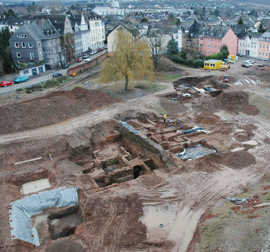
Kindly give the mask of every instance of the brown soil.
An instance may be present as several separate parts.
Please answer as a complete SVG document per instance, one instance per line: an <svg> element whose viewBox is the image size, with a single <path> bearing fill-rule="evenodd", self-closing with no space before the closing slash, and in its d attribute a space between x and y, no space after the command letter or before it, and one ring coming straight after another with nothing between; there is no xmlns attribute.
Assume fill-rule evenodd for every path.
<svg viewBox="0 0 270 252"><path fill-rule="evenodd" d="M223 110L234 113L238 113L241 112L250 115L255 115L259 114L259 111L256 106L249 104L249 95L246 93L242 91L229 91L227 92L223 92L218 96L216 98L210 99L208 98L202 101L200 108L204 110L211 111Z"/></svg>
<svg viewBox="0 0 270 252"><path fill-rule="evenodd" d="M200 113L198 117L196 118L195 122L197 123L204 124L208 124L213 125L217 123L220 119L217 115L213 115L212 113L205 112L201 112L203 113Z"/></svg>
<svg viewBox="0 0 270 252"><path fill-rule="evenodd" d="M220 214L212 214L212 213L209 209L205 211L205 212L200 219L200 223L202 223L209 219L220 216Z"/></svg>
<svg viewBox="0 0 270 252"><path fill-rule="evenodd" d="M83 252L85 251L79 243L73 241L67 240L60 240L62 241L57 241L50 246L46 248L45 252L57 252L61 251L70 252Z"/></svg>
<svg viewBox="0 0 270 252"><path fill-rule="evenodd" d="M7 105L0 107L0 134L12 133L13 132L31 129L56 123L102 107L121 101L111 96L100 91L92 90L88 90L78 87L70 91L59 91L51 93L45 96L11 105Z"/></svg>
<svg viewBox="0 0 270 252"><path fill-rule="evenodd" d="M85 223L81 224L76 230L76 236L81 239L88 248L92 248L92 251L120 251L120 248L129 248L135 247L146 240L146 227L141 223L139 219L143 214L142 202L138 198L137 194L133 194L123 198L103 199L94 197L88 200L84 206L83 211L85 219Z"/></svg>
<svg viewBox="0 0 270 252"><path fill-rule="evenodd" d="M151 187L150 188L159 184L163 181L162 180L159 176L154 175L150 174L152 175L146 175L141 178L142 183L147 187Z"/></svg>
<svg viewBox="0 0 270 252"><path fill-rule="evenodd" d="M267 185L266 187L265 185L263 189L265 190L269 190L270 189L270 185Z"/></svg>
<svg viewBox="0 0 270 252"><path fill-rule="evenodd" d="M268 145L270 145L270 138L268 137L267 136L264 140L264 143Z"/></svg>
<svg viewBox="0 0 270 252"><path fill-rule="evenodd" d="M244 168L251 165L256 163L256 160L254 156L248 152L246 151L239 151L235 152L231 152L223 153L212 154L211 156L215 162L225 165L231 168L238 169Z"/></svg>

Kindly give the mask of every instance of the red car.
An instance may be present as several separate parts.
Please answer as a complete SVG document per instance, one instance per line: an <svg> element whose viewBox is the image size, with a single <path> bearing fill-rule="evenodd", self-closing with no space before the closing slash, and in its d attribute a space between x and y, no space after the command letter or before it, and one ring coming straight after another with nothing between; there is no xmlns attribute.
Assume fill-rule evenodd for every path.
<svg viewBox="0 0 270 252"><path fill-rule="evenodd" d="M13 85L15 83L12 81L1 81L0 83L0 87L5 87Z"/></svg>

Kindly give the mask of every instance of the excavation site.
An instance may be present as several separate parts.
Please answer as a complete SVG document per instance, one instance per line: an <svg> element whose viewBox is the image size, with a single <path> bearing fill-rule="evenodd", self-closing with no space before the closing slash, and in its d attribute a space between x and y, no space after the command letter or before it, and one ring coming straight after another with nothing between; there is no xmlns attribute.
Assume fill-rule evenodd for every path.
<svg viewBox="0 0 270 252"><path fill-rule="evenodd" d="M4 131L1 142L0 161L1 218L0 225L0 251L16 252L21 251L53 252L60 251L76 252L91 251L125 252L130 251L160 252L173 251L181 252L208 251L259 251L268 241L270 179L269 174L270 118L263 108L270 102L258 92L265 87L259 86L251 92L249 88L240 88L234 85L236 80L232 77L225 83L222 76L207 75L200 77L184 77L171 84L169 88L157 93L126 101L112 98L106 94L106 104L91 102L92 96L104 97L100 92L85 91L77 88L66 93L59 93L29 101L37 106L33 111L37 113L39 104L58 98L51 106L55 106L55 118L52 107L48 107L49 122L35 123L35 114L31 114L32 108L21 103L9 108L16 110L16 106L22 105L22 110L27 112L20 123L11 127L0 125ZM87 104L84 113L79 113L76 121L76 102L83 108ZM62 105L66 112L65 121L59 123ZM69 102L60 103L68 97L73 101L69 109ZM24 129L23 133L14 132L15 128ZM82 100L75 95L84 94ZM248 246L245 242L248 236L250 240ZM6 113L7 107L3 106L2 111ZM238 237L236 242L231 232Z"/></svg>

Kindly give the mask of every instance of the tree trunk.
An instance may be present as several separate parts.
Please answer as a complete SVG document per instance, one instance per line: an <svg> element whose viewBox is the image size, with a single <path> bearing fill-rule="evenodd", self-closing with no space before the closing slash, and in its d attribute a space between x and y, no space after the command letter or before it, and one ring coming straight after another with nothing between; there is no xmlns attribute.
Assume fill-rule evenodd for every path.
<svg viewBox="0 0 270 252"><path fill-rule="evenodd" d="M127 91L128 89L128 83L129 79L128 81L128 76L125 76L125 86L124 90Z"/></svg>

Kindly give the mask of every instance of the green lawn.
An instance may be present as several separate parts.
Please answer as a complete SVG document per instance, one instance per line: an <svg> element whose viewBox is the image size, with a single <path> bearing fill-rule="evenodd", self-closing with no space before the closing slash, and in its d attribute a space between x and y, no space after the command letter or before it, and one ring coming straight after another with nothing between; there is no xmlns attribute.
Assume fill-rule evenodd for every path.
<svg viewBox="0 0 270 252"><path fill-rule="evenodd" d="M157 72L155 75L155 79L156 81L169 82L174 81L180 78L181 77L182 77L181 73L173 72Z"/></svg>

